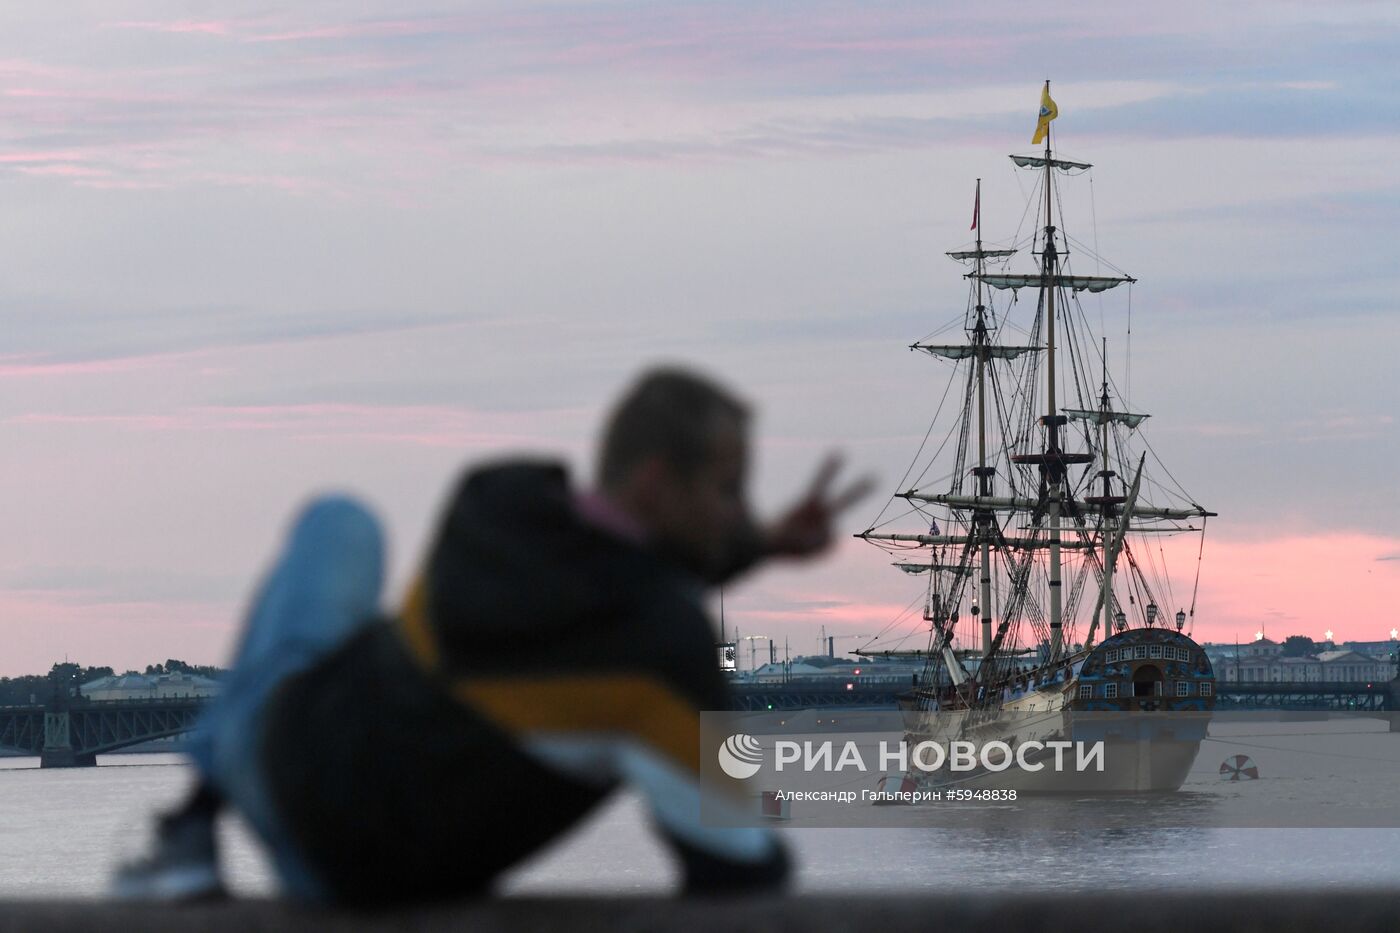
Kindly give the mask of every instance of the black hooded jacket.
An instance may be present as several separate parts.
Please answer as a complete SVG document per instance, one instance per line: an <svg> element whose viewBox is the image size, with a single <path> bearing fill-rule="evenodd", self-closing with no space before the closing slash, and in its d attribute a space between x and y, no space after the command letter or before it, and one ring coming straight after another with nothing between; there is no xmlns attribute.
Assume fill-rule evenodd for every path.
<svg viewBox="0 0 1400 933"><path fill-rule="evenodd" d="M715 664L714 637L700 603L700 583L650 549L612 535L580 519L563 468L552 464L513 463L476 470L463 480L438 531L426 569L400 618L368 624L338 651L281 687L269 707L261 764L286 831L337 901L374 904L459 896L485 891L495 876L569 827L620 784L634 778L652 801L659 827L681 859L690 890L764 886L783 879L787 860L771 834L751 829L719 834L700 828L698 820L699 711L727 709L726 686Z"/></svg>

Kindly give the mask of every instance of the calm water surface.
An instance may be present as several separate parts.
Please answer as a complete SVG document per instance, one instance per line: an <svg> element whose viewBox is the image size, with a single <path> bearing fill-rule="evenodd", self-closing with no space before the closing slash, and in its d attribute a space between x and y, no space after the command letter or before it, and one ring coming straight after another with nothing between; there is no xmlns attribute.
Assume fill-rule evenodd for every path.
<svg viewBox="0 0 1400 933"><path fill-rule="evenodd" d="M1400 873L1400 830L1148 829L1136 828L1043 831L914 829L792 829L787 832L799 862L798 887L809 891L911 891L1068 889L1089 891L1116 888L1170 890L1265 886L1270 887L1393 886ZM39 770L37 758L0 759L0 897L101 897L114 865L145 850L152 816L181 797L191 778L183 758L173 755L114 755L100 758L96 769ZM623 794L551 850L510 874L503 883L506 893L581 892L662 892L675 888L676 872L663 846L653 838L638 799ZM235 891L254 894L274 891L270 870L245 828L229 819L222 828L226 872ZM464 840L464 846L489 844L489 840Z"/></svg>

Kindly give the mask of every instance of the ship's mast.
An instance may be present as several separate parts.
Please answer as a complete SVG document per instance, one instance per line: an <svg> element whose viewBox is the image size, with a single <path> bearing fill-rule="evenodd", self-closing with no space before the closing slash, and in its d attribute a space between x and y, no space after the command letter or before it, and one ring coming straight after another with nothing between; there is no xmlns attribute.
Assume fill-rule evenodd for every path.
<svg viewBox="0 0 1400 933"><path fill-rule="evenodd" d="M1042 258L1042 284L1047 325L1048 413L1043 420L1047 428L1047 447L1044 465L1048 487L1047 519L1049 540L1050 658L1052 662L1060 656L1062 648L1062 584L1060 510L1062 493L1063 465L1060 459L1059 426L1064 419L1058 415L1055 370L1055 313L1056 269L1055 228L1053 222L1051 132L1047 123L1045 157L1045 235ZM1047 79L1046 95L1050 84Z"/></svg>
<svg viewBox="0 0 1400 933"><path fill-rule="evenodd" d="M991 475L986 456L986 377L985 370L989 355L987 348L989 341L984 302L982 275L986 272L980 224L980 177L977 181L976 205L974 216L976 231L975 251L976 287L976 319L973 340L975 346L978 393L978 464L976 471L978 495L984 497L991 496ZM990 545L992 512L979 510L973 514L980 545L980 589L981 645L984 659L990 656L992 648L991 577Z"/></svg>
<svg viewBox="0 0 1400 933"><path fill-rule="evenodd" d="M1112 568L1123 545L1130 518L1134 513L1141 482L1146 453L1140 456L1132 485L1123 501L1124 505L1120 519L1110 536L1107 521L1105 521L1105 537L1103 543L1105 568L1101 590L1099 609L1105 613L1105 630L1109 635L1113 634ZM1092 646L1099 623L1099 617L1097 609L1085 643L1086 648Z"/></svg>
<svg viewBox="0 0 1400 933"><path fill-rule="evenodd" d="M1086 645L1092 642L1094 633L1099 621L1099 611L1103 614L1105 632L1112 635L1115 615L1113 592L1113 578L1116 559L1116 548L1109 546L1112 507L1114 502L1110 485L1113 474L1109 466L1108 429L1110 418L1110 400L1108 390L1106 337L1102 339L1103 366L1099 420L1102 463L1101 477L1103 482L1102 503L1104 552L1101 596ZM1130 508L1122 513L1120 520L1125 526L1130 517Z"/></svg>

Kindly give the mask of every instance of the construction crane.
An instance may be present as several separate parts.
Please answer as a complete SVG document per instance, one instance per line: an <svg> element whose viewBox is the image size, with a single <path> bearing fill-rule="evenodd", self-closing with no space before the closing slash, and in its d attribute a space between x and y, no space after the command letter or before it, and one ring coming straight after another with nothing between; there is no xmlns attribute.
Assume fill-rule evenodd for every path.
<svg viewBox="0 0 1400 933"><path fill-rule="evenodd" d="M828 634L825 626L821 627L821 638L819 651L824 651L828 657L835 657L834 644L836 640L859 639L868 639L874 637L866 634Z"/></svg>
<svg viewBox="0 0 1400 933"><path fill-rule="evenodd" d="M741 640L749 642L750 654L750 671L756 670L756 647L755 642L758 640L766 640L769 644L770 662L774 660L774 655L775 649L773 640L768 636L760 634L756 635L743 636Z"/></svg>

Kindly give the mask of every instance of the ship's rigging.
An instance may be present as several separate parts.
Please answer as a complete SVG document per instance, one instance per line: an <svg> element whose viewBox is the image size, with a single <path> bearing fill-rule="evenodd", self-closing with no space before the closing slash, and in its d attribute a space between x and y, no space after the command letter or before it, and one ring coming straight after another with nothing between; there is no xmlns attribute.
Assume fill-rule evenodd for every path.
<svg viewBox="0 0 1400 933"><path fill-rule="evenodd" d="M921 633L894 624L859 653L873 655L902 650L912 636L927 641L908 653L928 658L926 680L973 696L993 696L989 688L1031 668L1062 666L1097 641L1128 627L1176 624L1178 631L1194 618L1198 579L1187 594L1176 592L1166 568L1164 536L1204 532L1208 512L1175 482L1142 436L1147 415L1124 403L1109 365L1106 338L1096 338L1079 298L1123 287L1130 305L1134 278L1093 256L1115 274L1083 274L1071 267L1073 255L1094 253L1066 234L1057 176L1088 173L1091 164L1054 157L1044 108L1044 153L1010 156L1016 169L1034 174L1030 235L991 245L983 240L980 178L974 202L974 244L946 254L968 267L969 301L962 317L909 346L950 369L950 379L925 441L892 500L909 508L887 518L888 505L861 537L897 556L900 570L926 575ZM1016 271L1012 266L1028 253L1035 262L1033 271ZM1019 300L1023 292L1036 295L1033 309ZM930 456L941 425L946 431Z"/></svg>

